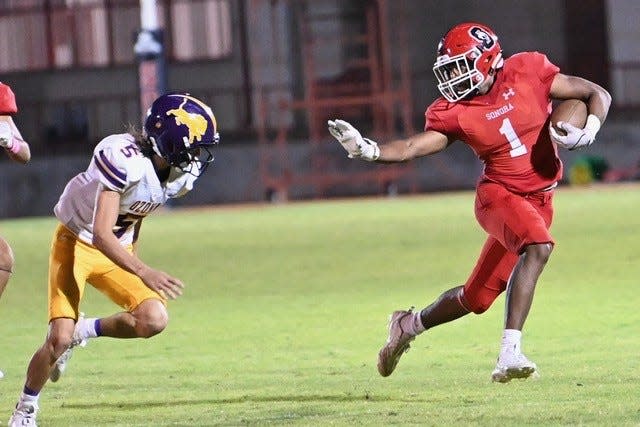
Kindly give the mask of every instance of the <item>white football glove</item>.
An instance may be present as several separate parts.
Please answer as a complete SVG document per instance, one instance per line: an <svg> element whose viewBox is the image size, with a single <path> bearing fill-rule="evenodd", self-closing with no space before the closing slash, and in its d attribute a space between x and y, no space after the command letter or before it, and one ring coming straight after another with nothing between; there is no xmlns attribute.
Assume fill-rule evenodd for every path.
<svg viewBox="0 0 640 427"><path fill-rule="evenodd" d="M380 154L380 150L376 142L367 138L363 138L358 130L349 123L339 119L334 121L328 120L328 129L332 136L338 140L347 152L349 158L359 157L369 161L374 161L378 159Z"/></svg>
<svg viewBox="0 0 640 427"><path fill-rule="evenodd" d="M4 121L0 121L0 147L8 149L12 147L13 138L12 137L12 130L10 124Z"/></svg>
<svg viewBox="0 0 640 427"><path fill-rule="evenodd" d="M561 121L557 123L557 126L565 131L567 135L560 135L550 122L549 130L552 141L556 143L559 146L570 150L574 150L589 146L594 142L596 134L600 128L601 124L597 116L590 114L587 119L586 126L582 129L578 128L569 123L563 122Z"/></svg>

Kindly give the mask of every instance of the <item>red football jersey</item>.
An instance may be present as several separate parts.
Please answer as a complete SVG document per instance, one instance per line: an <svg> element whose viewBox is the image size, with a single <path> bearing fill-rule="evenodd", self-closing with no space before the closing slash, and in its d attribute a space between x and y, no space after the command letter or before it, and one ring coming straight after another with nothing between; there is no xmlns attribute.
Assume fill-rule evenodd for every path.
<svg viewBox="0 0 640 427"><path fill-rule="evenodd" d="M10 87L0 82L0 114L11 115L17 113L17 107L16 103L15 96Z"/></svg>
<svg viewBox="0 0 640 427"><path fill-rule="evenodd" d="M545 55L537 52L522 52L505 60L503 68L497 73L495 82L487 94L452 103L441 97L429 106L425 113L426 119L425 130L434 130L464 142L469 145L484 163L484 178L500 183L513 192L526 193L547 188L562 178L562 163L558 156L556 146L551 142L548 131L548 119L551 112L550 87L559 68L550 62Z"/></svg>

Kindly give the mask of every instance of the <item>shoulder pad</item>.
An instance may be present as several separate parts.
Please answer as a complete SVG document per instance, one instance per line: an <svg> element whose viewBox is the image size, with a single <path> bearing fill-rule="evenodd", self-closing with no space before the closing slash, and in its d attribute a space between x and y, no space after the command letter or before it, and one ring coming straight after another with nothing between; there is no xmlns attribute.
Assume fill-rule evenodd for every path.
<svg viewBox="0 0 640 427"><path fill-rule="evenodd" d="M102 140L95 148L92 161L99 173L100 181L109 188L115 191L124 191L127 187L141 179L144 172L144 163L146 159L140 152L132 136L128 134L121 134L117 135L112 135Z"/></svg>

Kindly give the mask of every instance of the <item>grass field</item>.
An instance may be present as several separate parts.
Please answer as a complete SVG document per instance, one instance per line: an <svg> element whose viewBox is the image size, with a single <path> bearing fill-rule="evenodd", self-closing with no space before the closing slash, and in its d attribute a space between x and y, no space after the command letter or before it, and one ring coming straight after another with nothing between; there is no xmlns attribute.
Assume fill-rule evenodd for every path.
<svg viewBox="0 0 640 427"><path fill-rule="evenodd" d="M47 386L40 397L40 426L299 425L597 425L620 426L640 425L640 296L640 187L614 186L577 190L562 188L556 193L554 235L558 243L540 283L525 332L524 351L540 368L541 378L502 385L490 383L502 329L503 297L484 316L471 315L421 335L390 378L379 377L375 367L377 352L385 340L387 315L394 309L426 305L443 290L465 281L485 237L473 217L473 194L468 192L417 197L317 202L166 212L144 221L140 255L146 261L183 279L187 285L185 296L170 304L171 322L164 333L149 340L92 340L86 348L77 350L63 379ZM0 383L0 423L7 421L23 384L26 363L46 332L46 277L49 241L56 222L51 218L0 221L0 233L11 242L17 257L16 273L0 302L0 367L7 375ZM90 288L81 309L91 316L110 315L117 307Z"/></svg>

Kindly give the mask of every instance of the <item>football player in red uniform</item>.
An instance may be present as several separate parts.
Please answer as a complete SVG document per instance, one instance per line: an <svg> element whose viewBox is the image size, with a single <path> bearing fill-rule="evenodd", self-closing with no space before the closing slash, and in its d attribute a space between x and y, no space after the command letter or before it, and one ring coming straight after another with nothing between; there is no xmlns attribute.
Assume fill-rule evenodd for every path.
<svg viewBox="0 0 640 427"><path fill-rule="evenodd" d="M581 78L564 74L540 52L523 52L504 59L496 34L489 28L479 23L462 23L448 31L439 44L434 70L441 96L427 108L424 132L380 145L360 135L357 129L342 120L329 120L329 131L347 150L349 157L386 163L402 162L439 152L458 139L469 145L484 163L484 169L476 188L475 213L477 220L488 235L477 262L466 283L443 292L433 303L419 311L401 310L393 312L390 318L388 340L379 352L377 369L382 376L390 375L414 338L425 330L461 317L471 312L482 314L503 291L507 290L504 331L496 367L492 374L492 381L504 383L514 378L526 378L536 374L537 367L521 351L521 332L531 306L537 281L554 248L554 240L549 231L553 214L553 192L562 175L562 164L556 146L572 149L590 146L607 115L611 100L609 93L599 85ZM585 100L589 114L583 130L562 122L558 124L567 134L550 133L548 127L552 99L574 99Z"/></svg>
<svg viewBox="0 0 640 427"><path fill-rule="evenodd" d="M12 115L17 113L17 107L15 96L10 87L0 82L0 145L11 159L17 162L25 164L30 160L30 149L28 144L24 140L13 120ZM7 241L0 237L0 296L1 296L10 278L14 264L14 256L11 248ZM0 370L0 379L4 376Z"/></svg>

